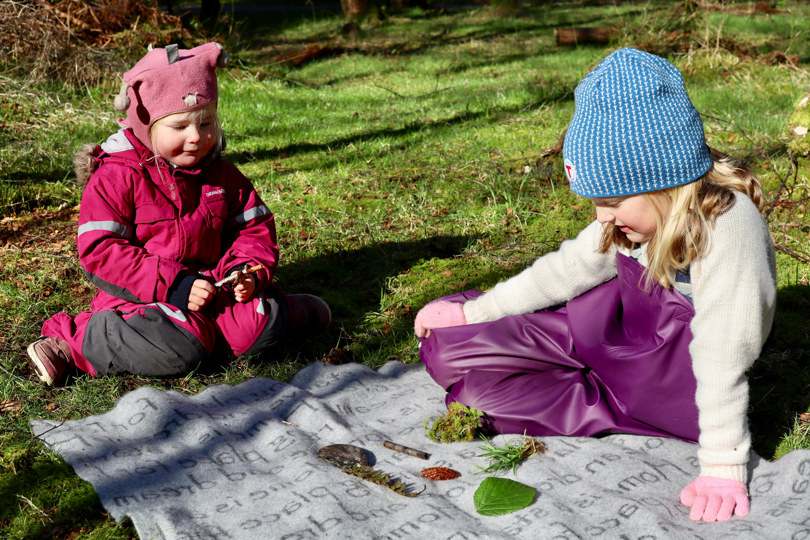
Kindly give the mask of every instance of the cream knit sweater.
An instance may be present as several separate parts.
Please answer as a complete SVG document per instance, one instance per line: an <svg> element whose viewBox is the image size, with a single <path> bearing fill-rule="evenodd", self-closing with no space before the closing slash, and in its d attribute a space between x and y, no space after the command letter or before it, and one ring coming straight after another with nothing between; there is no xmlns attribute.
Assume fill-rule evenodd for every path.
<svg viewBox="0 0 810 540"><path fill-rule="evenodd" d="M690 327L693 337L689 348L697 384L696 401L698 406L700 431L698 456L702 475L746 482L750 435L747 424L748 386L745 372L758 357L771 327L775 307L776 277L774 250L766 224L755 206L745 195L737 194L734 206L718 218L711 234L709 249L690 268L695 314ZM510 315L531 312L567 301L616 275L616 250L603 254L597 251L603 226L594 220L574 239L563 242L558 250L540 257L533 265L517 275L495 286L492 290L462 306L468 323L491 321Z"/></svg>

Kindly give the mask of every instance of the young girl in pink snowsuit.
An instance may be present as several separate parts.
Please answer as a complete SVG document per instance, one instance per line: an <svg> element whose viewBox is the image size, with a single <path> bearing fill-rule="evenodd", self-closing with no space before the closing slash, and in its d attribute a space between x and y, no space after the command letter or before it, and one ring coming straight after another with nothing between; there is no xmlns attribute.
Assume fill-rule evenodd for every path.
<svg viewBox="0 0 810 540"><path fill-rule="evenodd" d="M691 507L690 518L712 521L747 515L749 504L746 488L750 438L747 422L748 388L745 373L759 355L772 324L775 302L775 256L768 229L760 213L762 188L749 173L724 159L714 160L705 142L701 120L687 95L681 75L672 64L656 56L630 48L615 51L582 80L575 92L575 112L563 142L564 171L573 191L594 201L597 218L576 237L488 292L468 291L433 301L417 313L414 330L420 338L420 355L432 377L448 391L447 398L483 411L496 432L581 436L624 433L671 437L699 443L700 475L681 492L681 503Z"/></svg>
<svg viewBox="0 0 810 540"><path fill-rule="evenodd" d="M48 385L60 384L73 367L95 376L125 372L150 376L183 375L210 357L215 350L223 356L262 353L282 342L291 333L325 328L331 316L325 301L311 295L286 295L272 282L279 255L273 215L248 180L234 166L220 159L223 138L217 114L218 91L215 70L227 64L228 56L219 44L209 43L186 51L174 46L150 50L124 77L121 92L115 100L116 109L127 112L121 129L100 146L88 145L77 156L77 181L83 190L77 240L80 261L89 280L99 288L89 310L74 316L59 312L43 324L42 337L28 347L28 354L40 379ZM235 279L225 284L216 283L236 273Z"/></svg>

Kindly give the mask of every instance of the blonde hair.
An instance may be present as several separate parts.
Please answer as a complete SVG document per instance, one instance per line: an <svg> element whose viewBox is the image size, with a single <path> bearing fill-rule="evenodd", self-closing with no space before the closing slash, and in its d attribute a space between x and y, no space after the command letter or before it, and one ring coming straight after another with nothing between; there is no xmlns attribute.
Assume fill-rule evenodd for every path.
<svg viewBox="0 0 810 540"><path fill-rule="evenodd" d="M747 168L734 164L728 157L713 161L711 169L696 181L680 186L643 194L657 211L656 220L656 229L647 245L648 264L645 273L644 287L649 288L650 281L654 279L666 288L672 288L677 271L686 269L709 248L710 236L709 231L714 225L717 218L731 208L735 201L735 191L748 196L761 211L764 205L761 186L756 178ZM606 223L600 245L600 251L605 254L613 245L632 249L632 242L612 223Z"/></svg>
<svg viewBox="0 0 810 540"><path fill-rule="evenodd" d="M151 145L153 149L157 149L154 127L164 122L178 114L183 114L188 115L188 119L193 122L201 122L206 121L211 122L215 139L215 143L213 149L214 155L220 154L224 149L225 144L224 140L224 136L219 118L217 112L217 102L210 102L204 106L187 112L179 112L170 114L156 120L149 129L149 134ZM156 150L154 156L158 156Z"/></svg>

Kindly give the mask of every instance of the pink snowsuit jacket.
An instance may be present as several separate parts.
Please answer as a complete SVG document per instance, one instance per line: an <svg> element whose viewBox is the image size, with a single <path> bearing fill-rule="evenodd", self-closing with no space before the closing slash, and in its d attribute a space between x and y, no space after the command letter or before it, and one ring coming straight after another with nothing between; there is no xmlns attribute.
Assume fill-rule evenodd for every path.
<svg viewBox="0 0 810 540"><path fill-rule="evenodd" d="M156 158L127 128L110 137L97 157L99 166L89 181L82 198L77 242L80 261L90 281L100 289L92 303L92 310L113 309L128 302L142 303L167 302L172 284L186 275L202 273L217 280L246 265L260 264L264 269L257 274L257 294L269 285L277 265L279 255L273 214L261 200L249 180L232 165L216 157L208 158L196 169L171 168L164 159Z"/></svg>

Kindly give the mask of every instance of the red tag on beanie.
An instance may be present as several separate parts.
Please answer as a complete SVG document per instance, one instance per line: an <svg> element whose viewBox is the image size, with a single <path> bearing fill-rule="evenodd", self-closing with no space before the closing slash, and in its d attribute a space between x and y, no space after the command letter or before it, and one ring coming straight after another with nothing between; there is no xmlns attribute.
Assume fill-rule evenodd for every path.
<svg viewBox="0 0 810 540"><path fill-rule="evenodd" d="M566 177L570 183L576 181L576 168L570 160L566 159L564 162L564 168Z"/></svg>

